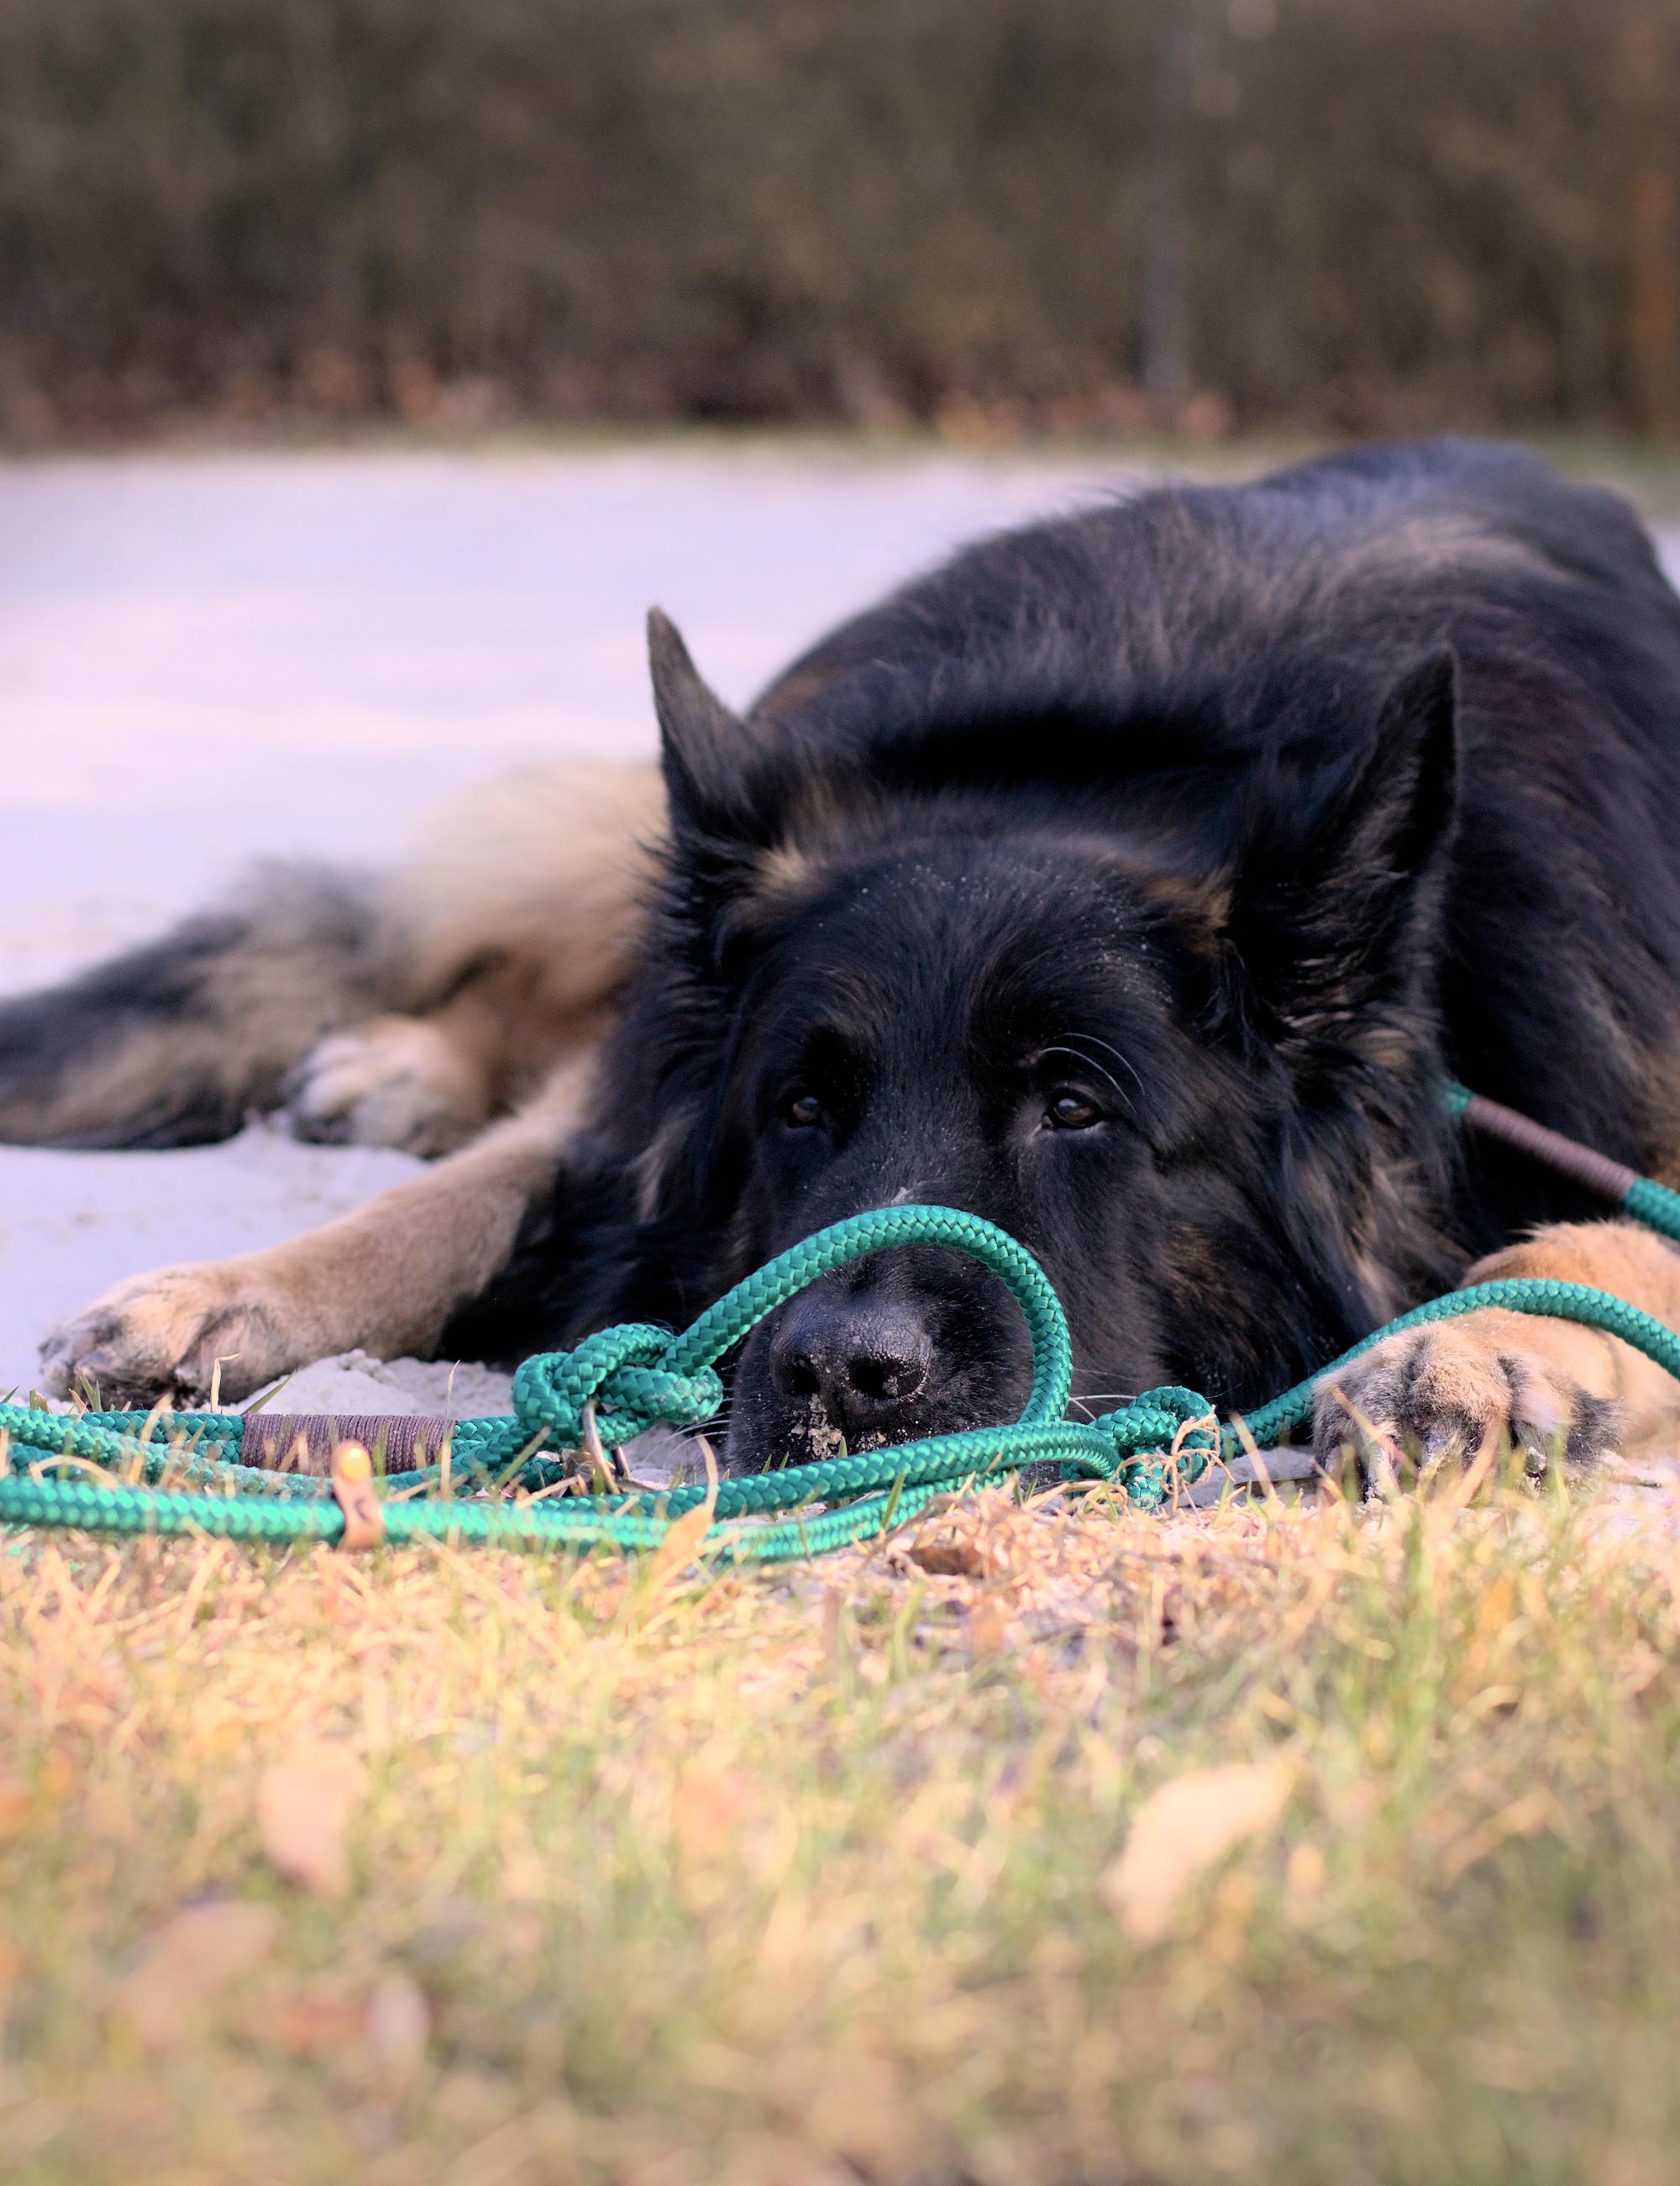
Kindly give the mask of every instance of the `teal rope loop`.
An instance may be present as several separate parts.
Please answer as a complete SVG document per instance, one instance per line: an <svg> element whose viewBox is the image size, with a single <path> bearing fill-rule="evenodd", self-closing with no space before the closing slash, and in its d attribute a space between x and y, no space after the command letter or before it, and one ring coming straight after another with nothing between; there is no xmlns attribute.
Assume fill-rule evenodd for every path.
<svg viewBox="0 0 1680 2186"><path fill-rule="evenodd" d="M1018 1421L725 1481L716 1487L707 1544L722 1560L763 1563L811 1555L879 1535L942 1494L1038 1465L1108 1483L1140 1508L1154 1508L1245 1443L1275 1444L1310 1420L1316 1384L1390 1335L1488 1307L1568 1319L1612 1333L1680 1378L1680 1337L1627 1303L1581 1285L1545 1281L1501 1281L1453 1292L1399 1317L1243 1420L1220 1425L1206 1398L1183 1386L1157 1388L1087 1424L1067 1419L1072 1355L1065 1316L1048 1277L1019 1242L979 1217L942 1207L902 1206L864 1214L815 1233L741 1281L678 1335L648 1324L624 1324L520 1365L510 1416L456 1422L451 1494L436 1467L406 1476L383 1505L387 1540L639 1551L658 1546L672 1522L708 1499L698 1485L657 1494L576 1494L539 1502L473 1493L495 1478L514 1491L551 1488L568 1475L560 1459L577 1448L591 1404L602 1446L614 1451L654 1424L701 1427L723 1401L716 1363L764 1318L809 1284L858 1258L906 1244L946 1246L979 1261L1005 1284L1024 1316L1033 1352L1033 1385ZM238 1462L244 1423L238 1415L91 1412L74 1416L0 1404L0 1433L10 1460L0 1477L0 1525L70 1527L118 1534L202 1533L256 1543L336 1542L344 1519L326 1482L250 1468ZM1640 1178L1623 1201L1628 1215L1680 1239L1680 1195ZM1464 1089L1449 1087L1448 1099L1462 1113Z"/></svg>
<svg viewBox="0 0 1680 2186"><path fill-rule="evenodd" d="M524 1361L512 1379L512 1415L522 1442L575 1449L583 1437L585 1405L596 1404L597 1432L605 1448L613 1450L656 1423L695 1427L714 1417L723 1401L722 1381L709 1365L689 1374L673 1371L664 1363L672 1342L669 1331L650 1324L623 1324L591 1337L568 1352L538 1354Z"/></svg>

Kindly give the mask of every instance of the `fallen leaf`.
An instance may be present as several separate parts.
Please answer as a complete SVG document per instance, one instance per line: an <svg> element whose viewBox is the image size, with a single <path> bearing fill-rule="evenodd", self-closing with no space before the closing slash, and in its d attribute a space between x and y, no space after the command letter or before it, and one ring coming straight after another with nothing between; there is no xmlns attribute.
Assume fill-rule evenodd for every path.
<svg viewBox="0 0 1680 2186"><path fill-rule="evenodd" d="M388 2082L401 2086L412 2079L423 2061L430 2034L431 2012L424 1993L412 1975L401 1969L390 1969L379 1976L367 1998L365 2031L369 2049Z"/></svg>
<svg viewBox="0 0 1680 2186"><path fill-rule="evenodd" d="M1452 1881L1499 1848L1509 1838L1537 1834L1557 1818L1557 1802L1549 1789L1537 1786L1520 1796L1498 1813L1466 1830L1442 1855L1441 1871L1444 1881Z"/></svg>
<svg viewBox="0 0 1680 2186"><path fill-rule="evenodd" d="M273 1906L226 1899L186 1907L166 1920L148 1940L136 1966L117 1989L112 2004L115 2015L148 2049L165 2049L178 2042L197 2014L227 1985L261 1962L271 1953L280 1929L280 1916Z"/></svg>
<svg viewBox="0 0 1680 2186"><path fill-rule="evenodd" d="M247 2022L247 2032L290 2056L300 2059L339 2056L353 2048L363 2033L365 2013L358 1999L341 1993L305 1992L265 2000L260 2015L254 2014Z"/></svg>
<svg viewBox="0 0 1680 2186"><path fill-rule="evenodd" d="M741 1830L757 1810L758 1800L753 1780L737 1768L692 1762L682 1768L675 1786L675 1821L681 1853L692 1859L708 1860L738 1838Z"/></svg>
<svg viewBox="0 0 1680 2186"><path fill-rule="evenodd" d="M1281 1760L1255 1763L1235 1763L1190 1773L1158 1788L1140 1807L1123 1852L1103 1879L1103 1893L1132 1942L1152 1944L1166 1933L1179 1902L1197 1878L1240 1841L1273 1824L1282 1813L1293 1782L1294 1768Z"/></svg>
<svg viewBox="0 0 1680 2186"><path fill-rule="evenodd" d="M1616 1689L1622 1696L1632 1698L1644 1693L1666 1668L1665 1658L1647 1643L1638 1642L1628 1649L1619 1662L1616 1678Z"/></svg>
<svg viewBox="0 0 1680 2186"><path fill-rule="evenodd" d="M970 1647L978 1653L1000 1653L1011 1645L1016 1631L1017 1618L999 1600L986 1598L976 1605L966 1619L966 1631Z"/></svg>
<svg viewBox="0 0 1680 2186"><path fill-rule="evenodd" d="M907 1551L909 1560L930 1575L976 1577L983 1575L988 1569L987 1560L978 1544L972 1539L951 1539L916 1543Z"/></svg>
<svg viewBox="0 0 1680 2186"><path fill-rule="evenodd" d="M321 1895L339 1895L349 1886L350 1872L344 1842L345 1831L366 1791L366 1771L361 1761L344 1746L314 1740L297 1746L285 1759L266 1768L259 1780L256 1797L257 1822L264 1849L285 1878Z"/></svg>
<svg viewBox="0 0 1680 2186"><path fill-rule="evenodd" d="M1286 1884L1289 1905L1293 1911L1301 1911L1313 1903L1323 1892L1327 1875L1327 1864L1322 1850L1317 1844L1304 1841L1291 1847L1286 1867Z"/></svg>

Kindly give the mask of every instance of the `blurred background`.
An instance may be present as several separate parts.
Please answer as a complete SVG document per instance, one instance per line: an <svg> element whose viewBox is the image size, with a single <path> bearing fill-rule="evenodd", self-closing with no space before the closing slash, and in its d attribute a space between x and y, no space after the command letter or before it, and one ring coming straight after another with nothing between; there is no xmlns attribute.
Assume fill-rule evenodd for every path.
<svg viewBox="0 0 1680 2186"><path fill-rule="evenodd" d="M51 978L201 902L261 855L383 860L419 809L485 771L580 753L642 756L652 748L641 625L651 600L676 614L724 695L738 703L825 625L977 531L1063 507L1167 466L1229 474L1339 440L1446 429L1531 434L1570 468L1633 491L1679 567L1680 0L0 0L0 991ZM227 1146L154 1156L0 1152L0 1387L26 1381L48 1322L134 1269L255 1245L322 1219L405 1171L406 1156L296 1146L262 1126Z"/></svg>
<svg viewBox="0 0 1680 2186"><path fill-rule="evenodd" d="M961 440L1169 429L1206 440L1258 428L1369 434L1440 425L1672 439L1680 426L1680 18L1674 0L8 0L0 14L0 428L22 445L144 432L187 419L247 427L338 419L471 431L496 422L927 426Z"/></svg>

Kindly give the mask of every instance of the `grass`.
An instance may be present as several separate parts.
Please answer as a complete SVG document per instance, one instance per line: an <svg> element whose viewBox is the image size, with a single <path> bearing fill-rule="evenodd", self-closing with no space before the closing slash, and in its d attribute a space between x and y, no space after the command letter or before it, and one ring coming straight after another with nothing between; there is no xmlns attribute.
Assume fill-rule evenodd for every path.
<svg viewBox="0 0 1680 2186"><path fill-rule="evenodd" d="M1361 1513L1335 1503L1142 1518L1090 1501L983 1499L879 1548L768 1576L437 1552L253 1555L228 1544L20 1540L0 1545L0 2167L19 2186L201 2181L802 2186L850 2181L1403 2182L1669 2182L1680 2127L1680 1679L1673 1506L1516 1492L1469 1509L1439 1495Z"/></svg>

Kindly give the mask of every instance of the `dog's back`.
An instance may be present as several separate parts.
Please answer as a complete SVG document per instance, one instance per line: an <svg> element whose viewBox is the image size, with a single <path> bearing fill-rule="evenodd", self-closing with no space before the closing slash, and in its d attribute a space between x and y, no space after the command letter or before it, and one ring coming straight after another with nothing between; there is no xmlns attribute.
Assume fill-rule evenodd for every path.
<svg viewBox="0 0 1680 2186"><path fill-rule="evenodd" d="M1172 486L983 542L824 639L772 686L756 710L791 768L910 787L936 779L1089 780L1095 794L1123 783L1129 810L1146 803L1208 868L1238 865L1265 832L1308 838L1367 752L1384 692L1431 647L1448 647L1458 660L1463 812L1451 877L1444 1013L1455 1067L1483 1089L1634 1161L1649 1161L1670 1133L1680 972L1680 607L1638 519L1614 496L1565 481L1526 450L1449 440L1336 455L1239 486Z"/></svg>

